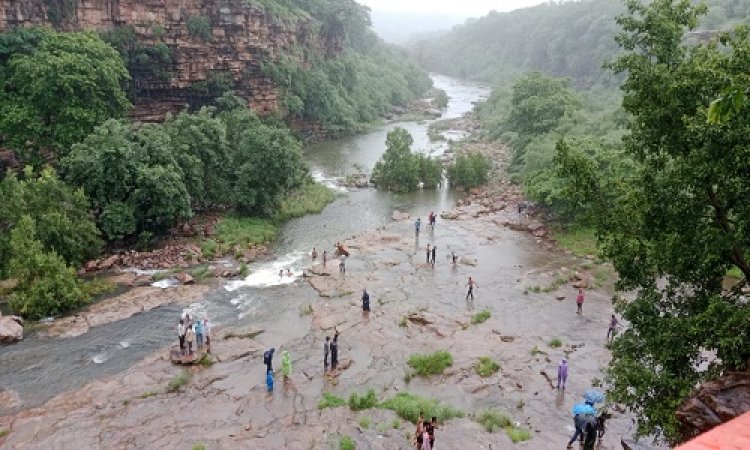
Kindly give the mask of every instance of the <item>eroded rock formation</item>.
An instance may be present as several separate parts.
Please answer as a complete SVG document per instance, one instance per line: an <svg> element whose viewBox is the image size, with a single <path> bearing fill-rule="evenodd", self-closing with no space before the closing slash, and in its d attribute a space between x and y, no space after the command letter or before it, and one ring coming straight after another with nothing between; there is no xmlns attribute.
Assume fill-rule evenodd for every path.
<svg viewBox="0 0 750 450"><path fill-rule="evenodd" d="M89 30L104 31L127 26L132 27L141 43L148 46L167 45L171 56L157 70L129 67L133 78L129 89L135 104L131 114L134 118L145 121L161 120L166 113L180 111L188 104L195 106L212 100L211 83L222 83L232 88L255 110L261 113L277 109L279 102L278 92L272 80L261 71L261 64L278 60L279 56L299 47L316 48L328 55L334 55L341 51L344 36L326 35L325 39L318 35L311 20L302 18L284 21L272 16L250 2L242 0L6 0L0 7L0 32L16 27L47 25L63 30Z"/></svg>
<svg viewBox="0 0 750 450"><path fill-rule="evenodd" d="M695 436L731 419L750 411L750 371L729 373L722 377L703 385L698 392L682 405L676 414L678 419L682 425L682 430L686 438Z"/></svg>

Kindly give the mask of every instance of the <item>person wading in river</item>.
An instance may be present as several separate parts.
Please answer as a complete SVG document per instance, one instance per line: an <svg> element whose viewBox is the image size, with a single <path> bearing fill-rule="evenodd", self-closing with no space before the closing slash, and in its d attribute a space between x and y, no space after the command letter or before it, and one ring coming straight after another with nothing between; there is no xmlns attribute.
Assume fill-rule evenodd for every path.
<svg viewBox="0 0 750 450"><path fill-rule="evenodd" d="M470 296L472 300L474 300L474 296L473 292L474 288L478 284L471 278L473 277L469 277L467 283L468 291L466 295L466 300L468 300Z"/></svg>
<svg viewBox="0 0 750 450"><path fill-rule="evenodd" d="M428 264L430 263L431 251L431 246L428 242L426 249L426 263Z"/></svg>
<svg viewBox="0 0 750 450"><path fill-rule="evenodd" d="M315 264L317 257L317 252L316 247L313 247L311 254L312 262L314 264Z"/></svg>
<svg viewBox="0 0 750 450"><path fill-rule="evenodd" d="M431 262L434 267L436 260L436 246L433 246L431 253Z"/></svg>

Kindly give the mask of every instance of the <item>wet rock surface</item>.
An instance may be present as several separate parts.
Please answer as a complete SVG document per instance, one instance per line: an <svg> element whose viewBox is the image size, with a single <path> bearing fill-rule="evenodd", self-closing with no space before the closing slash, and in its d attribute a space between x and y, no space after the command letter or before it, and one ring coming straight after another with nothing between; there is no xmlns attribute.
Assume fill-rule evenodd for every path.
<svg viewBox="0 0 750 450"><path fill-rule="evenodd" d="M680 407L676 414L682 426L682 431L686 437L693 437L718 425L750 411L750 371L729 373L711 382L703 384L698 391Z"/></svg>
<svg viewBox="0 0 750 450"><path fill-rule="evenodd" d="M14 316L4 316L0 314L0 343L12 343L23 339L23 326L22 328L23 321L20 317Z"/></svg>
<svg viewBox="0 0 750 450"><path fill-rule="evenodd" d="M184 370L169 363L169 346L120 374L92 382L79 390L59 395L42 406L0 418L9 432L0 443L5 448L188 448L200 441L208 448L331 448L341 434L351 436L361 448L410 448L405 433L413 427L400 418L401 430L389 426L397 416L391 411L375 409L354 413L346 407L319 410L316 405L325 391L347 398L350 393L375 389L380 401L405 391L440 400L466 412L467 418L450 420L437 430L438 448L506 448L561 449L572 431L570 410L610 358L605 339L611 303L606 293L589 292L583 316L575 315L574 288L562 285L558 290L567 300L555 301L555 293L525 293L528 284L544 274L577 265L573 258L559 253L540 253L533 237L496 224L509 218L510 213L503 210L450 222L439 222L434 231L425 230L416 241L410 221L398 222L341 242L351 252L343 274L334 259L324 268L319 263L306 272L309 285L289 287L291 296L306 288L319 292L308 315L292 308L274 321L264 324L265 333L258 334L251 330L232 330L233 338L220 331L211 339L215 362L211 367L190 366L191 380L174 392L166 392L167 384ZM520 425L532 431L532 440L515 446L503 432L488 433L470 417L488 407L506 411ZM453 355L454 364L441 375L404 380L410 354L447 350ZM286 384L277 372L274 394L266 392L261 352L272 345L278 349L274 367L280 369L280 351L289 350L294 372ZM601 449L620 448L621 437L629 435L630 418L614 410ZM322 347L325 336L333 336L334 328L340 333L339 368L333 373L324 374ZM565 392L551 387L557 362L565 356L570 363L570 377ZM474 368L480 356L490 357L500 365L500 370L488 377L479 377ZM133 314L155 301L148 297L177 291L144 289ZM437 245L436 265L425 264L425 244ZM478 282L474 299L466 300L466 280L470 275ZM363 313L360 300L363 287L369 291L371 312ZM486 309L492 314L484 323L472 323L472 316ZM565 345L554 349L547 344L556 336ZM360 417L368 417L372 425L366 429L359 425ZM448 257L454 251L463 263L453 265ZM190 291L175 295L176 300L201 286L183 286Z"/></svg>

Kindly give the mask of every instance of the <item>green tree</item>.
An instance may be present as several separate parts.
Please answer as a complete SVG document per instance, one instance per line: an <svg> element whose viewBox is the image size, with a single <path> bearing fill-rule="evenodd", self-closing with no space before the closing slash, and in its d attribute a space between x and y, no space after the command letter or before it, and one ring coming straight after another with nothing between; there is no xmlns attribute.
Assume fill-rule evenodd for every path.
<svg viewBox="0 0 750 450"><path fill-rule="evenodd" d="M372 178L379 187L396 191L406 192L418 189L420 181L426 188L434 188L440 185L442 181L442 167L439 161L420 154L412 153L411 148L414 138L404 129L399 127L388 133L386 140L386 150L381 158L374 167Z"/></svg>
<svg viewBox="0 0 750 450"><path fill-rule="evenodd" d="M451 185L471 188L483 185L488 181L492 165L488 158L479 153L470 153L468 154L462 154L458 155L453 163L447 168L447 175Z"/></svg>
<svg viewBox="0 0 750 450"><path fill-rule="evenodd" d="M746 368L750 357L750 311L739 291L750 278L750 207L746 200L750 194L750 137L750 105L739 105L739 112L716 124L707 121L711 100L717 98L733 80L745 75L750 64L750 40L746 29L739 29L706 43L688 46L682 44L685 31L694 27L705 8L684 0L656 0L647 4L633 0L627 2L628 14L617 20L623 30L617 39L625 52L612 66L616 71L626 73L623 106L633 117L624 147L635 163L631 172L614 180L601 173L595 163L583 154L560 144L558 161L562 175L570 178L570 197L591 203L603 253L611 259L619 275L618 288L637 293L634 300L617 305L630 327L613 342L613 358L607 373L612 401L626 405L638 419L638 433L660 436L673 443L689 437L682 434L674 410L689 396L697 384L733 370ZM735 266L743 276L741 284L731 291L722 290L722 275Z"/></svg>
<svg viewBox="0 0 750 450"><path fill-rule="evenodd" d="M52 315L57 315L71 309L79 307L86 303L87 297L82 290L73 268L67 266L62 258L53 251L45 251L43 245L37 238L34 220L28 215L23 215L11 233L10 246L12 257L10 261L10 276L19 281L10 298L9 305L17 313L30 319L37 319Z"/></svg>
<svg viewBox="0 0 750 450"><path fill-rule="evenodd" d="M9 235L23 216L29 215L35 218L35 228L36 238L42 245L45 252L54 252L64 259L66 263L77 266L86 260L97 255L101 246L101 239L89 212L90 202L82 190L75 190L60 180L52 169L46 169L38 176L34 175L31 168L27 166L20 181L14 173L9 173L0 183L0 197L3 205L0 209L0 274L6 273L11 255Z"/></svg>
<svg viewBox="0 0 750 450"><path fill-rule="evenodd" d="M547 132L557 127L566 113L571 112L579 106L579 102L576 98L574 92L570 87L569 80L552 78L537 72L533 72L522 77L514 84L511 101L511 110L508 119L508 126L516 132L526 135L539 135Z"/></svg>
<svg viewBox="0 0 750 450"><path fill-rule="evenodd" d="M38 152L46 148L64 154L75 143L80 141L98 125L108 118L122 116L129 106L121 85L130 77L117 51L91 32L67 33L45 32L32 52L21 52L11 57L7 64L3 89L5 93L0 104L0 131L9 146L20 152L25 159L40 158ZM30 145L33 152L26 151Z"/></svg>

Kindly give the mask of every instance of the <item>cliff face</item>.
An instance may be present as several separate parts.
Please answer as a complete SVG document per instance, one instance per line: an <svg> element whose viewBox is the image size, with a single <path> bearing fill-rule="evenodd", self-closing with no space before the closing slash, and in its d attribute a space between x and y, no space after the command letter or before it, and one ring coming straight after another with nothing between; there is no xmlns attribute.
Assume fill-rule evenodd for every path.
<svg viewBox="0 0 750 450"><path fill-rule="evenodd" d="M129 89L135 105L131 114L134 118L146 121L159 120L167 113L182 110L186 104L199 105L211 99L210 85L218 80L247 100L249 106L260 113L275 110L279 105L278 93L273 81L262 73L261 64L265 61L274 61L282 54L298 47L312 47L329 55L340 50L343 37L329 36L324 40L317 35L309 18L286 22L270 16L247 0L2 0L0 8L0 32L15 27L46 25L65 31L89 30L104 31L124 27L132 27L139 42L147 46L160 45L169 49L169 56L156 75L153 70L141 70L137 63L128 64L133 78Z"/></svg>

